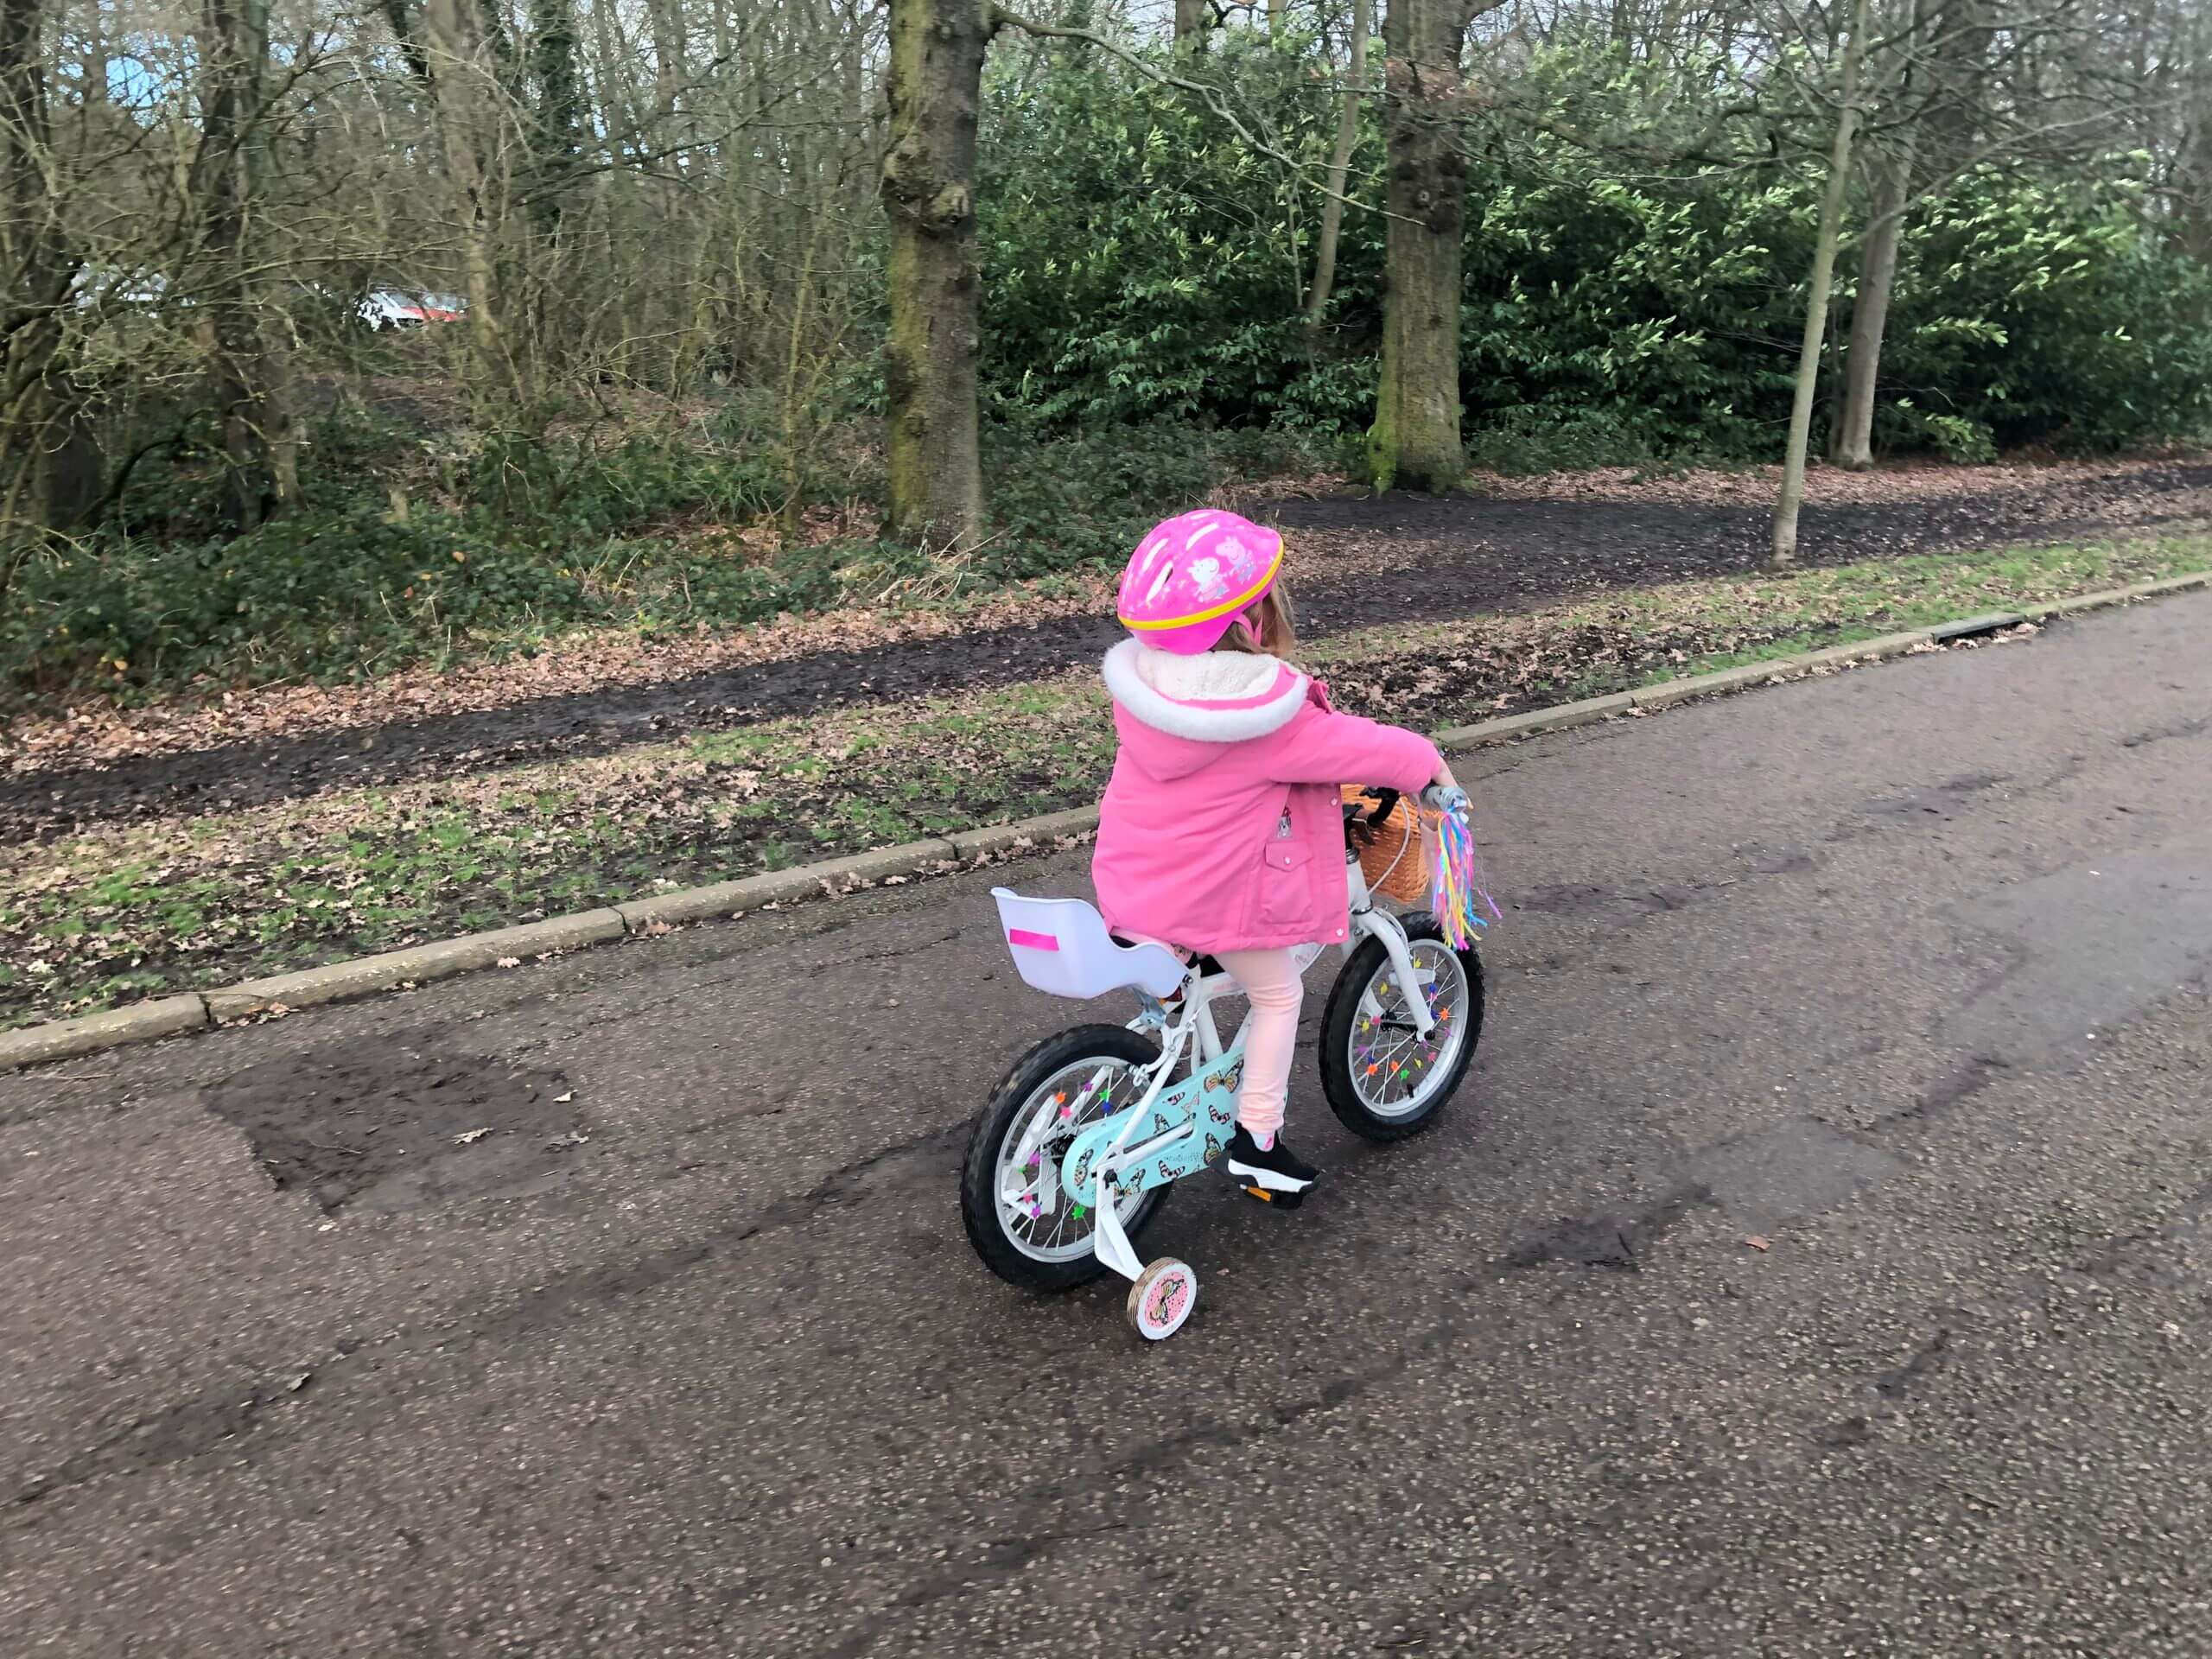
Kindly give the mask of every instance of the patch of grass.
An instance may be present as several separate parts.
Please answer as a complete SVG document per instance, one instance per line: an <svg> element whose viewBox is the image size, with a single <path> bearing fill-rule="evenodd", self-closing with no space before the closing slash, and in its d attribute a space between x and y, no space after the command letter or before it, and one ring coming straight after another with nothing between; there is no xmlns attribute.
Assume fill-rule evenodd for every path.
<svg viewBox="0 0 2212 1659"><path fill-rule="evenodd" d="M1729 668L1787 658L1806 652L1848 645L1901 631L1896 627L1868 626L1845 626L1777 636L1741 650L1701 652L1687 657L1681 666L1650 671L1637 683L1648 686L1675 678L1688 677Z"/></svg>
<svg viewBox="0 0 2212 1659"><path fill-rule="evenodd" d="M106 828L52 844L0 852L0 1024L54 1018L188 986L207 986L600 904L1094 801L1112 761L1113 735L1096 674L1086 668L1038 683L791 719L485 775L338 793L302 802L166 823ZM1682 583L1528 613L1379 628L1325 640L1310 654L1342 708L1432 730L1584 696L2212 565L2212 538L2199 537L1867 563L1793 576Z"/></svg>

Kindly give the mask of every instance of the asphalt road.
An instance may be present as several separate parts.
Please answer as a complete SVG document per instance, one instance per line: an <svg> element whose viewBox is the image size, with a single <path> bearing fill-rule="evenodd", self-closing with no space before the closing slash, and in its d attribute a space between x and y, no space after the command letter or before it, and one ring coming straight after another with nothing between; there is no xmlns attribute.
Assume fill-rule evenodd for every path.
<svg viewBox="0 0 2212 1659"><path fill-rule="evenodd" d="M1072 1011L1014 982L977 874L660 938L0 1082L0 1651L16 1656L942 1655L2202 1655L2212 1651L2212 595L2063 624L2036 641L1916 658L1483 755L1471 768L1506 921L1491 944L1492 1016L1477 1075L1434 1134L1389 1151L1350 1142L1300 1071L1293 1138L1328 1170L1317 1199L1284 1216L1194 1179L1141 1243L1199 1268L1199 1312L1171 1343L1138 1344L1110 1287L1035 1301L986 1276L960 1236L953 1175L969 1116L1007 1059ZM1014 868L1027 890L1079 889L1081 855Z"/></svg>

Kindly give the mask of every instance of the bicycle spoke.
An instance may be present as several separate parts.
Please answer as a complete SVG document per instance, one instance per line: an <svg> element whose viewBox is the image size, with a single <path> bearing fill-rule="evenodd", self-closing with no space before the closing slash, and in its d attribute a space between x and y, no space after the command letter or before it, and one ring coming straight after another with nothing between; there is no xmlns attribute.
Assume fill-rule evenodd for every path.
<svg viewBox="0 0 2212 1659"><path fill-rule="evenodd" d="M1145 1075L1136 1068L1118 1062L1080 1062L1042 1084L1009 1127L1002 1147L995 1188L1001 1230L1019 1250L1041 1260L1065 1260L1089 1251L1095 1226L1088 1198L1071 1200L1060 1182L1065 1158L1075 1141L1131 1103L1136 1092L1128 1086ZM1134 1187L1112 1202L1126 1226L1143 1200L1142 1189ZM1016 1168L1018 1148L1034 1135L1037 1147L1026 1167Z"/></svg>
<svg viewBox="0 0 2212 1659"><path fill-rule="evenodd" d="M1401 985L1394 969L1385 961L1363 991L1351 1039L1351 1068L1355 1093L1369 1109L1385 1118L1402 1116L1421 1105L1433 1078L1449 1069L1459 1042L1452 1019L1465 1016L1465 977L1456 957L1438 941L1420 938L1408 943L1414 967L1412 988ZM1410 990L1426 1004L1432 1027L1426 1038L1418 1031Z"/></svg>

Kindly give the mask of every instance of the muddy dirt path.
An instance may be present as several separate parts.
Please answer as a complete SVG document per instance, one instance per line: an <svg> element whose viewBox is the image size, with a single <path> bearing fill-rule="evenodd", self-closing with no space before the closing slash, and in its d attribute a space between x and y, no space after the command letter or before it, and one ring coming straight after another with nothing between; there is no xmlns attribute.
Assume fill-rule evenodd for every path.
<svg viewBox="0 0 2212 1659"><path fill-rule="evenodd" d="M158 815L233 810L341 789L474 772L532 760L602 753L682 734L838 707L1036 679L1096 658L1116 634L1104 618L1061 617L1020 626L800 657L640 685L551 696L497 708L128 759L111 765L18 773L0 804L0 834L44 841L97 823ZM1389 546L1391 566L1299 589L1303 629L1310 638L1406 619L1458 615L1755 569L1765 552L1765 505L1645 499L1532 500L1394 495L1373 499L1350 496L1280 503L1268 514L1311 546L1324 542L1339 554L1369 543ZM1802 561L1811 566L2158 526L2212 513L2212 462L2193 461L1974 495L1808 506L1802 529Z"/></svg>

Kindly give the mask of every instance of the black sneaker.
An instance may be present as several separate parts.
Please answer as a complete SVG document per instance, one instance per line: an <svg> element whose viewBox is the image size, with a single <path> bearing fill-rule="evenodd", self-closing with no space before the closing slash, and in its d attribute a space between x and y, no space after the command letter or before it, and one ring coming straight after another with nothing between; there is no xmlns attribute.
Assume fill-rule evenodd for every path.
<svg viewBox="0 0 2212 1659"><path fill-rule="evenodd" d="M1272 1147L1262 1150L1248 1130L1240 1124L1235 1130L1225 1151L1225 1164L1230 1177L1249 1195L1282 1209L1296 1208L1318 1179L1319 1171L1291 1152L1278 1134Z"/></svg>

